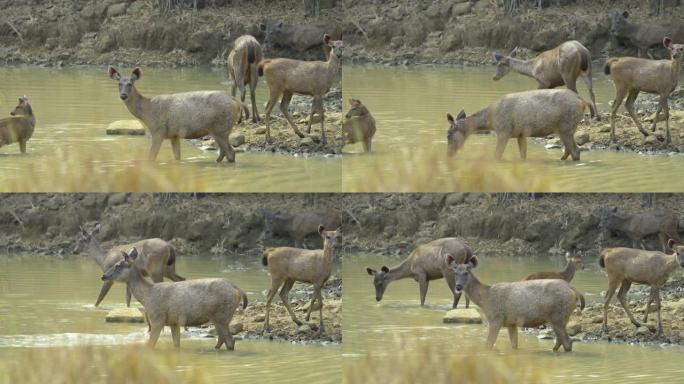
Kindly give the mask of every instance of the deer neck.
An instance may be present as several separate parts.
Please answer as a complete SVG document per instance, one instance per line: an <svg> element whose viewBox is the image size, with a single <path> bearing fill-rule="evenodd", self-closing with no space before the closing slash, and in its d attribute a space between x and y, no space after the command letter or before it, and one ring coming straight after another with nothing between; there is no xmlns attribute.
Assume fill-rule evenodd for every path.
<svg viewBox="0 0 684 384"><path fill-rule="evenodd" d="M562 272L561 273L561 274L564 278L564 280L569 281L573 278L575 273L575 269L574 265L572 261L568 261L566 266Z"/></svg>
<svg viewBox="0 0 684 384"><path fill-rule="evenodd" d="M466 137L470 135L475 132L482 131L487 131L491 130L491 126L489 122L490 113L489 107L477 112L470 116L466 117L465 121L466 133Z"/></svg>
<svg viewBox="0 0 684 384"><path fill-rule="evenodd" d="M332 264L332 262L334 258L334 248L326 238L324 241L323 252L323 254L324 258L328 264Z"/></svg>
<svg viewBox="0 0 684 384"><path fill-rule="evenodd" d="M327 67L328 84L331 84L333 80L339 72L341 62L340 57L339 59L332 48L329 53L329 57L326 63Z"/></svg>
<svg viewBox="0 0 684 384"><path fill-rule="evenodd" d="M100 245L94 237L95 236L90 236L88 244L88 253L93 256L94 256L96 261L104 271L105 264L105 260L107 253Z"/></svg>
<svg viewBox="0 0 684 384"><path fill-rule="evenodd" d="M127 107L130 113L140 120L144 121L147 116L149 112L151 103L149 98L144 96L139 92L135 86L133 86L132 91L128 98L125 100L125 104Z"/></svg>
<svg viewBox="0 0 684 384"><path fill-rule="evenodd" d="M481 308L486 311L488 307L488 303L490 290L491 287L487 285L482 283L477 279L475 275L471 273L469 278L464 287L464 290L470 299L472 301Z"/></svg>
<svg viewBox="0 0 684 384"><path fill-rule="evenodd" d="M403 261L398 265L394 267L389 270L386 275L389 279L391 281L412 277L412 274L410 269L410 265L409 258Z"/></svg>
<svg viewBox="0 0 684 384"><path fill-rule="evenodd" d="M131 293L143 306L143 307L147 308L148 302L147 298L148 298L153 286L153 284L146 280L144 278L137 266L132 265L129 274L129 278L126 283Z"/></svg>
<svg viewBox="0 0 684 384"><path fill-rule="evenodd" d="M522 60L513 58L509 58L509 64L512 70L526 76L530 77L534 77L533 73L534 63L534 59L526 60Z"/></svg>
<svg viewBox="0 0 684 384"><path fill-rule="evenodd" d="M668 276L679 267L679 263L677 255L677 254L676 250L672 255L669 255L669 257L666 265L667 265Z"/></svg>
<svg viewBox="0 0 684 384"><path fill-rule="evenodd" d="M679 57L675 59L672 59L671 69L671 73L673 81L674 81L672 89L676 88L678 82L680 70L681 70L681 65L683 58L682 56Z"/></svg>

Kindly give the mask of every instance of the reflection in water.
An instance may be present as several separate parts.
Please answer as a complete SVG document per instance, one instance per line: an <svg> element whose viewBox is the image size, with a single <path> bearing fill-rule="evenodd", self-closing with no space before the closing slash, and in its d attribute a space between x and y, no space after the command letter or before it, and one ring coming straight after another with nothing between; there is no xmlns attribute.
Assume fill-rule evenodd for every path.
<svg viewBox="0 0 684 384"><path fill-rule="evenodd" d="M145 324L104 323L104 317L109 308L125 306L125 285L116 283L99 308L92 307L101 285L100 277L102 273L94 261L87 259L56 260L45 258L32 258L12 259L0 258L0 373L4 365L26 356L36 348L44 348L57 354L69 347L95 345L124 351L133 344L143 346L148 336ZM263 382L296 383L309 382L338 384L341 380L341 346L304 345L256 340L236 340L236 352L214 351L215 339L202 338L192 330L188 332L182 330L181 345L182 360L174 367L179 372L190 367L198 369L216 382L246 383ZM260 265L222 261L181 258L178 262L178 271L188 278L213 277L224 277L234 282L248 293L252 302L256 298L263 299L263 291L270 286L270 278ZM170 332L167 326L155 350L161 354L169 353L173 349Z"/></svg>
<svg viewBox="0 0 684 384"><path fill-rule="evenodd" d="M173 161L170 141L164 140L157 162L146 162L150 140L146 137L105 136L104 131L108 124L117 120L133 118L119 98L117 84L109 79L104 68L43 69L39 68L2 68L0 72L0 116L8 116L19 95L27 95L31 101L37 120L36 130L28 145L29 156L20 156L17 144L0 148L0 190L7 191L25 190L62 191L267 191L290 192L339 191L341 164L339 158L310 157L306 159L267 153L238 153L236 165L215 164L216 151L204 151L186 142L181 143L182 162ZM141 93L147 96L197 90L228 90L227 75L224 71L155 69L149 69L137 85ZM267 97L266 88L262 83L257 91L258 103L264 103Z"/></svg>
<svg viewBox="0 0 684 384"><path fill-rule="evenodd" d="M495 137L489 136L471 136L460 154L450 159L446 155L447 112L455 114L463 108L467 114L472 114L507 93L537 88L534 79L512 74L497 82L491 81L494 68L392 68L368 66L345 67L343 80L344 102L351 97L360 99L369 109L376 119L377 129L373 144L374 153L369 156L363 154L360 145L346 147L342 170L344 191L503 191L628 192L681 191L684 187L684 179L678 176L684 164L684 155L645 155L599 151L581 152L581 162L561 161L562 149L547 150L540 144L528 143L528 160L520 161L515 140L509 142L502 162L494 162ZM597 69L594 73L594 87L600 111L605 114L614 95L613 85ZM580 85L580 93L585 100L589 100L586 90Z"/></svg>
<svg viewBox="0 0 684 384"><path fill-rule="evenodd" d="M344 330L344 353L346 369L353 369L368 350L375 355L392 354L400 348L407 354L413 353L418 360L421 349L429 344L434 353L464 355L473 350L480 350L486 338L487 328L482 325L449 325L441 323L444 312L451 308L452 296L443 280L434 281L430 284L424 309L420 307L418 285L410 279L393 282L387 289L381 303L376 303L371 278L366 274L365 266L397 265L399 260L380 257L354 256L345 258L343 277L345 281ZM616 382L671 383L680 382L684 369L680 361L683 348L675 346L660 348L596 342L574 344L572 353L552 353L553 340L539 340L533 335L520 332L519 351L512 352L506 331L501 331L494 352L483 352L519 359L521 364L534 365L542 368L551 382L577 383L590 382ZM561 258L553 261L542 258L506 258L484 257L476 271L478 278L486 283L519 280L533 272L544 270L561 270L565 263ZM597 263L593 260L586 260L587 269L577 272L572 284L585 293L588 301L598 301L600 292L606 289L606 278L598 269Z"/></svg>

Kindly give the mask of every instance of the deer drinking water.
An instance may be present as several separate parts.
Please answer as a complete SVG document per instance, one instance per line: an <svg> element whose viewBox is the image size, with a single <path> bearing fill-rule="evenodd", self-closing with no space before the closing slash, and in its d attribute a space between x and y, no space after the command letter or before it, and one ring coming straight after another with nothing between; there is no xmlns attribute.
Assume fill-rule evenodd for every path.
<svg viewBox="0 0 684 384"><path fill-rule="evenodd" d="M227 60L230 76L233 81L231 92L232 96L236 97L236 90L240 89L240 100L244 104L246 94L245 85L249 85L252 110L252 119L254 123L258 122L259 118L256 101L256 88L258 83L257 66L263 59L262 48L256 39L250 35L244 35L239 37L234 41L232 50L229 55ZM249 117L247 113L246 118Z"/></svg>
<svg viewBox="0 0 684 384"><path fill-rule="evenodd" d="M574 276L576 271L584 269L584 265L581 256L574 256L566 255L567 262L565 268L560 272L540 272L528 275L524 280L554 279L561 279L569 283L570 283Z"/></svg>
<svg viewBox="0 0 684 384"><path fill-rule="evenodd" d="M570 154L575 161L581 160L579 149L574 139L576 129L583 116L585 109L589 105L574 92L567 89L544 89L508 94L486 108L468 117L462 109L455 120L451 114L447 114L447 119L450 125L447 135L448 143L448 155L453 155L463 146L466 140L472 133L480 131L495 131L497 138L495 157L498 161L502 156L509 139L516 137L521 158L525 159L527 155L527 137L544 137L557 132L566 149L560 160L565 160Z"/></svg>
<svg viewBox="0 0 684 384"><path fill-rule="evenodd" d="M228 162L235 162L235 153L228 139L234 124L238 123L242 116L244 105L233 98L228 92L214 91L199 91L161 95L150 98L144 96L135 88L135 82L140 79L142 74L140 68L135 68L129 77L122 77L116 69L109 67L108 72L110 78L118 81L119 95L131 114L140 120L148 130L151 136L150 160L155 160L164 139L170 139L175 160L180 160L180 139L198 139L210 134L219 146L220 153L216 161L221 162L226 156Z"/></svg>
<svg viewBox="0 0 684 384"><path fill-rule="evenodd" d="M527 60L517 59L517 46L507 57L495 52L494 57L497 63L496 72L492 79L496 81L502 78L512 70L526 76L534 78L538 83L538 89L549 89L564 85L569 89L577 93L576 81L578 77L582 78L588 89L592 102L591 115L599 120L592 83L592 64L590 51L576 40L565 42L554 48L543 52L534 58Z"/></svg>
<svg viewBox="0 0 684 384"><path fill-rule="evenodd" d="M376 300L381 301L385 291L391 282L409 277L418 282L419 286L421 306L424 306L427 291L430 280L445 278L453 297L452 309L457 307L461 295L455 293L453 283L453 274L447 263L447 257L450 256L460 262L467 262L473 255L472 250L463 242L455 238L441 238L419 246L414 249L408 257L397 266L390 268L383 265L379 271L370 268L366 268L367 273L372 276L376 294ZM469 300L466 296L466 308L469 307Z"/></svg>
<svg viewBox="0 0 684 384"><path fill-rule="evenodd" d="M323 314L323 303L321 289L330 277L335 250L342 242L342 232L341 228L332 231L326 230L323 225L319 225L319 233L324 241L323 250L310 250L287 247L270 248L265 250L262 259L262 264L267 267L271 276L272 284L267 296L264 332L269 330L269 323L270 305L276 293L280 290L279 296L295 324L302 325L291 308L289 301L289 292L296 281L313 284L314 290L305 320L309 321L315 301L318 300L319 305L319 333L324 333Z"/></svg>
<svg viewBox="0 0 684 384"><path fill-rule="evenodd" d="M663 332L661 317L661 306L660 289L667 281L670 275L677 269L684 266L684 246L671 238L666 245L674 253L670 255L657 251L648 251L630 248L608 248L603 250L600 255L599 262L600 267L605 269L608 277L608 286L604 303L603 332L607 332L607 312L609 304L618 286L620 287L617 297L621 305L632 323L637 327L642 326L634 317L626 303L626 295L633 283L650 285L651 289L643 322L647 323L650 303L655 301L657 307L658 327L658 335L662 336Z"/></svg>
<svg viewBox="0 0 684 384"><path fill-rule="evenodd" d="M478 266L477 257L473 256L467 263L459 263L453 256L448 256L447 261L449 268L453 270L454 292L458 294L465 292L468 296L483 312L489 324L489 330L486 344L488 348L492 348L497 338L501 327L507 327L512 348L517 350L518 344L517 327L536 327L549 323L552 327L556 336L556 341L552 351L556 351L562 346L566 352L571 352L572 344L566 329L570 317L579 301L583 310L585 301L583 295L563 280L557 279L527 280L525 281L488 285L481 283L471 271Z"/></svg>
<svg viewBox="0 0 684 384"><path fill-rule="evenodd" d="M641 133L645 137L649 135L638 119L634 111L634 103L640 91L660 95L659 103L653 123L651 131L655 132L660 113L664 110L666 129L666 143L671 143L669 124L669 110L668 97L677 87L682 60L684 56L684 44L674 44L671 38L665 37L662 44L670 51L671 60L652 60L630 57L612 58L608 59L604 66L604 73L612 77L617 92L611 110L611 141L615 142L615 117L618 109L626 95L625 108Z"/></svg>
<svg viewBox="0 0 684 384"><path fill-rule="evenodd" d="M325 114L323 103L323 97L329 90L341 67L341 58L345 47L341 40L332 40L331 36L326 34L323 39L324 43L331 48L327 61L304 61L282 58L263 60L258 66L259 76L264 76L269 88L269 100L267 104L265 113L266 123L266 141L271 143L270 128L270 114L278 99L282 96L280 109L290 125L298 136L303 138L304 134L296 126L288 110L289 103L294 94L313 96L312 108L306 133L310 133L314 114L317 113L321 119L321 142L328 143L324 126Z"/></svg>
<svg viewBox="0 0 684 384"><path fill-rule="evenodd" d="M214 278L187 280L175 283L163 282L153 284L144 279L143 272L136 264L138 252L135 247L127 252L123 252L123 258L105 272L102 277L102 281L109 282L118 281L127 283L128 289L143 306L150 323L150 334L147 346L154 347L162 330L165 325L170 326L174 345L176 349L180 347L180 326L199 326L211 321L215 326L218 336L218 342L215 348L219 349L224 343L227 350L234 350L235 343L229 328L230 322L241 301L245 309L248 303L246 293L236 286L224 279Z"/></svg>
<svg viewBox="0 0 684 384"><path fill-rule="evenodd" d="M11 117L0 119L0 146L18 142L20 147L20 152L25 155L27 142L32 136L34 131L36 120L26 95L18 98L19 103L10 113Z"/></svg>
<svg viewBox="0 0 684 384"><path fill-rule="evenodd" d="M362 142L365 152L370 153L371 151L372 140L376 130L375 120L367 108L363 105L361 101L357 99L350 98L349 101L350 105L350 109L346 115L343 124L342 129L345 136L345 143L353 144L357 142Z"/></svg>
<svg viewBox="0 0 684 384"><path fill-rule="evenodd" d="M105 252L95 237L100 231L100 224L96 223L90 233L81 227L74 253L78 253L86 250L95 260L104 272L122 260L124 256L124 250L133 247L140 249L140 256L135 259L135 263L143 274L151 277L154 282L161 282L165 276L173 281L181 281L186 280L175 272L175 267L177 256L175 248L170 244L162 239L156 238L142 240L134 243L117 246ZM97 307L107 294L114 282L113 280L108 280L103 283L95 305ZM131 293L127 288L126 297L126 303L130 308Z"/></svg>
<svg viewBox="0 0 684 384"><path fill-rule="evenodd" d="M647 212L632 214L618 214L618 207L604 208L600 217L599 227L607 231L615 231L623 233L632 241L632 248L639 248L640 243L643 243L643 238L649 235L657 234L661 242L663 253L668 251L667 243L670 238L677 240L679 239L679 218L676 214L669 212L664 213L660 212Z"/></svg>

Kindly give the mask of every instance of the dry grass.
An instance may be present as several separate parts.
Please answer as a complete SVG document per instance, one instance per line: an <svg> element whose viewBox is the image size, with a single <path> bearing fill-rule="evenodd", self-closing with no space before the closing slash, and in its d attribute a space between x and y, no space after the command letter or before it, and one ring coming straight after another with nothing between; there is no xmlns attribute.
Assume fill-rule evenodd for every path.
<svg viewBox="0 0 684 384"><path fill-rule="evenodd" d="M181 353L163 354L138 346L134 346L122 348L110 348L96 347L53 349L39 349L33 350L17 361L9 365L9 369L4 374L0 372L0 382L30 384L37 384L124 383L186 383L193 384L210 382L199 371L192 369L177 372L174 367L183 359Z"/></svg>
<svg viewBox="0 0 684 384"><path fill-rule="evenodd" d="M405 345L392 349L388 355L370 353L358 363L347 363L343 382L347 384L368 383L399 384L427 383L436 384L476 383L499 384L530 383L543 383L548 382L540 367L533 365L528 358L523 362L513 355L507 356L500 356L489 353L480 353L474 351L466 355L451 355L440 350L437 344L425 343L417 346Z"/></svg>

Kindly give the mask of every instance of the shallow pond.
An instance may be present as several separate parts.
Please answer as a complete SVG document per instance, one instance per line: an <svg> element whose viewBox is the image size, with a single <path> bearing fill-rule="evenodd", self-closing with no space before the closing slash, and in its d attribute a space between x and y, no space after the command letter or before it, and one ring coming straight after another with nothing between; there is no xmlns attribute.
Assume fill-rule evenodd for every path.
<svg viewBox="0 0 684 384"><path fill-rule="evenodd" d="M98 309L93 306L101 285L101 271L94 261L75 257L62 260L21 257L0 260L0 368L29 353L32 348L41 348L58 354L67 347L79 347L94 345L115 349L137 344L142 348L147 338L147 327L143 324L106 323L103 318L110 308L125 306L125 285L116 283ZM179 372L186 369L198 369L215 382L248 383L261 382L299 383L304 382L337 383L341 381L341 346L301 345L284 342L256 340L236 340L236 351L214 351L215 339L191 336L182 331L181 340L182 362L174 368ZM187 278L224 277L235 283L247 292L251 300L263 299L263 293L270 285L270 277L260 265L246 264L231 260L181 259L178 263L177 272ZM155 353L164 354L174 353L170 332L167 327L160 338Z"/></svg>
<svg viewBox="0 0 684 384"><path fill-rule="evenodd" d="M28 155L20 155L18 145L14 144L0 148L0 191L210 191L259 192L263 191L292 192L339 191L341 167L339 159L313 156L307 158L267 153L237 153L236 164L216 163L217 151L204 151L189 142L181 142L181 162L173 161L170 141L164 141L156 162L148 162L149 138L141 136L107 136L104 131L110 122L125 119L134 119L118 96L118 84L108 78L105 68L88 67L61 69L48 69L32 67L0 68L0 112L0 117L8 116L16 104L18 96L28 95L37 120L35 132L28 144ZM199 90L229 90L227 70L189 69L146 69L136 86L147 97L161 94ZM264 82L260 81L257 100L261 113L268 94ZM119 68L125 76L131 68Z"/></svg>
<svg viewBox="0 0 684 384"><path fill-rule="evenodd" d="M495 138L491 136L472 135L459 155L449 159L446 155L447 111L455 115L463 108L467 114L472 114L507 93L535 89L536 81L513 72L497 82L490 80L494 72L494 67L472 68L414 68L367 66L344 67L343 87L345 105L343 110L348 110L348 97L360 99L370 110L377 122L377 131L373 143L373 155L363 155L361 145L347 146L343 158L342 178L344 191L532 191L597 192L680 191L684 189L684 180L679 175L684 166L684 155L643 155L635 153L594 150L581 153L581 162L561 161L562 149L546 150L542 144L528 143L528 160L520 161L516 141L509 141L502 162L494 161ZM594 88L599 110L605 115L614 96L614 87L597 66L594 70ZM585 100L589 100L585 85L579 81L578 89Z"/></svg>
<svg viewBox="0 0 684 384"><path fill-rule="evenodd" d="M344 330L344 360L346 369L352 369L367 351L375 355L391 354L400 347L405 352L416 354L422 345L429 344L432 351L437 353L463 355L473 350L481 350L487 335L486 325L442 324L443 314L451 308L452 296L444 280L433 281L429 287L424 308L420 308L418 284L410 279L393 282L387 289L381 302L376 302L372 278L366 274L365 267L395 266L400 261L395 258L357 255L346 258L343 270L345 283ZM578 383L590 382L671 383L680 382L684 371L680 360L684 349L677 346L660 347L613 344L605 342L574 343L572 353L552 353L553 340L538 340L535 335L520 332L519 351L512 351L506 331L501 331L493 353L513 358L521 364L542 367L551 382ZM560 259L536 258L501 258L484 256L476 271L477 277L484 283L518 280L533 272L544 270L560 270L564 264ZM572 284L584 292L588 301L599 301L601 291L606 289L606 277L599 271L595 259L585 260L586 269L576 273ZM465 304L462 296L459 307Z"/></svg>

